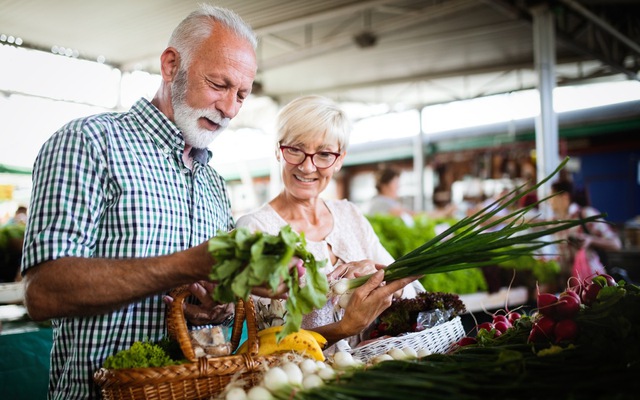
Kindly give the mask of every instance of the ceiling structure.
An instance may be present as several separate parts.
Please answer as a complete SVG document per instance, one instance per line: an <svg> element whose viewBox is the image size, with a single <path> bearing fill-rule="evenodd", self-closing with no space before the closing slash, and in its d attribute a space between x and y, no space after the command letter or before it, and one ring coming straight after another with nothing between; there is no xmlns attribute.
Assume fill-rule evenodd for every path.
<svg viewBox="0 0 640 400"><path fill-rule="evenodd" d="M536 87L532 9L548 6L554 15L556 28L556 74L559 85L597 79L637 79L640 68L640 0L338 0L220 0L212 3L235 10L255 28L260 40L258 51L259 69L254 88L254 93L269 96L281 104L298 95L312 93L323 94L344 102L384 103L396 109L448 102ZM54 46L75 50L80 58L95 60L101 55L110 64L125 71L134 70L158 71L159 57L174 26L198 4L192 0L111 0L107 1L67 0L0 0L0 34L22 38L21 46L48 51Z"/></svg>

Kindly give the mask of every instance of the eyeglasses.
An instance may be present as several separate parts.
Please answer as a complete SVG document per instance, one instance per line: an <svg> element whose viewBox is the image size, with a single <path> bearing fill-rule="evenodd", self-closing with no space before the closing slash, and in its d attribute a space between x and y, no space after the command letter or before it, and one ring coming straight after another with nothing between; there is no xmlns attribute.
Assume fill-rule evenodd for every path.
<svg viewBox="0 0 640 400"><path fill-rule="evenodd" d="M336 161L341 154L340 153L324 151L309 154L296 147L286 146L281 145L280 149L285 160L288 164L297 165L303 164L307 157L310 157L314 166L319 169L323 169L331 167Z"/></svg>

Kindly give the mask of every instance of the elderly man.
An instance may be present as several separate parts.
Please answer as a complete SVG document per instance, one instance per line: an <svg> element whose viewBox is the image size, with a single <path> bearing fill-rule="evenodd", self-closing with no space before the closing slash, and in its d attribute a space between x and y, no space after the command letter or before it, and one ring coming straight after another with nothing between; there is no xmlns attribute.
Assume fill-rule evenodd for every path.
<svg viewBox="0 0 640 400"><path fill-rule="evenodd" d="M22 271L26 285L25 302L31 317L36 320L52 319L54 332L49 399L84 399L101 397L91 377L108 356L130 347L133 342L147 340L156 341L165 336L166 296L168 290L187 283L200 302L185 308L185 316L194 324L215 322L216 308L209 293L213 286L207 280L213 261L207 250L207 240L219 231L234 228L225 182L208 164L210 153L206 148L237 113L250 92L257 68L255 52L256 39L250 27L229 10L203 5L180 23L171 36L168 46L160 56L162 82L152 102L141 98L128 112L101 114L73 121L63 127L44 144L35 163L29 221L25 239ZM255 288L254 293L271 294L264 288Z"/></svg>

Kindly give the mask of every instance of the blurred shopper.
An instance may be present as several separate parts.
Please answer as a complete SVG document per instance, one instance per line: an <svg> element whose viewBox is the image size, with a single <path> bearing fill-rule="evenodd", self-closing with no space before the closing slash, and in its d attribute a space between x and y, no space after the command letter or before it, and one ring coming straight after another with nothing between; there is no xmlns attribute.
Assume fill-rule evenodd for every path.
<svg viewBox="0 0 640 400"><path fill-rule="evenodd" d="M377 171L375 175L375 186L377 193L371 200L369 205L368 214L373 215L379 214L386 215L391 215L399 217L409 226L413 226L413 211L404 207L399 198L398 192L400 183L400 171L390 166L385 166Z"/></svg>
<svg viewBox="0 0 640 400"><path fill-rule="evenodd" d="M414 215L425 214L432 218L444 218L451 217L455 210L454 206L450 204L440 209L428 213L422 212L416 212L404 206L401 201L399 196L400 178L401 174L400 170L390 166L384 166L377 171L375 175L375 186L377 194L370 200L367 213L369 215L374 215L378 214L385 215L391 215L399 217L409 226L414 226Z"/></svg>
<svg viewBox="0 0 640 400"><path fill-rule="evenodd" d="M27 208L24 206L19 206L12 217L8 220L6 224L0 227L0 282L12 282L21 280L20 269L23 241L27 216Z"/></svg>
<svg viewBox="0 0 640 400"><path fill-rule="evenodd" d="M162 82L152 102L142 98L127 112L95 115L70 122L53 135L43 146L35 162L30 210L24 246L23 267L28 312L34 320L52 319L54 334L50 371L49 399L99 399L100 393L92 378L107 357L128 348L136 341L158 341L166 336L166 294L171 289L187 283L199 303L185 305L185 317L193 324L216 323L228 317L228 305L215 306L211 297L212 283L207 281L213 262L207 248L207 240L220 231L234 228L227 191L223 178L208 165L211 156L207 147L237 113L250 93L257 68L255 51L256 39L251 29L234 12L204 4L180 23L160 56ZM267 296L271 293L259 287L253 292Z"/></svg>
<svg viewBox="0 0 640 400"><path fill-rule="evenodd" d="M609 224L604 221L596 221L583 224L570 229L559 232L555 238L564 240L558 246L561 271L558 283L560 288L567 286L567 280L573 275L583 279L597 273L605 273L605 267L598 252L615 251L621 249L621 240ZM581 219L600 214L598 210L590 206L577 204L573 184L565 179L552 183L551 190L552 194L556 194L549 201L554 214L554 218L560 220Z"/></svg>
<svg viewBox="0 0 640 400"><path fill-rule="evenodd" d="M276 234L284 225L290 225L295 232L304 233L309 249L317 259L327 259L325 271L331 279L343 276L350 278L374 272L393 261L391 255L384 249L368 221L356 205L346 200L324 200L320 198L335 173L341 169L346 154L351 126L346 114L333 102L326 98L318 96L307 96L295 99L281 110L277 119L277 142L275 151L280 167L284 187L280 194L256 211L239 218L237 224L252 229ZM402 279L379 287L383 274L379 272L364 285L354 292L342 318L335 318L334 305L330 301L323 309L314 311L303 318L302 327L320 332L331 344L352 336L351 344L357 343L357 335L370 325L384 309L391 304L393 294L404 288L404 295L414 297L415 289L410 279ZM417 281L413 283L423 290Z"/></svg>

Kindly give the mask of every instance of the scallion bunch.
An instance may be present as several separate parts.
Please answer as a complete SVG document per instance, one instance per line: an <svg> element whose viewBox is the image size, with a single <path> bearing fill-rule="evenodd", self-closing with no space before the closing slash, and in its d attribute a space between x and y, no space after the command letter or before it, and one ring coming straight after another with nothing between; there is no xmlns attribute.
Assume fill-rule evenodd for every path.
<svg viewBox="0 0 640 400"><path fill-rule="evenodd" d="M561 164L547 177L531 187L520 186L481 210L470 216L463 218L448 229L390 264L385 270L385 281L389 282L410 276L423 275L498 264L525 255L529 255L546 246L560 242L559 240L545 240L544 238L566 229L602 218L603 214L575 220L527 220L527 215L542 203L555 195L555 193L525 207L520 208L502 217L494 217L500 212L518 202L521 198L535 190L553 177L569 161L566 157ZM360 286L369 279L370 275L348 280L340 280L332 285L333 293L341 295Z"/></svg>

